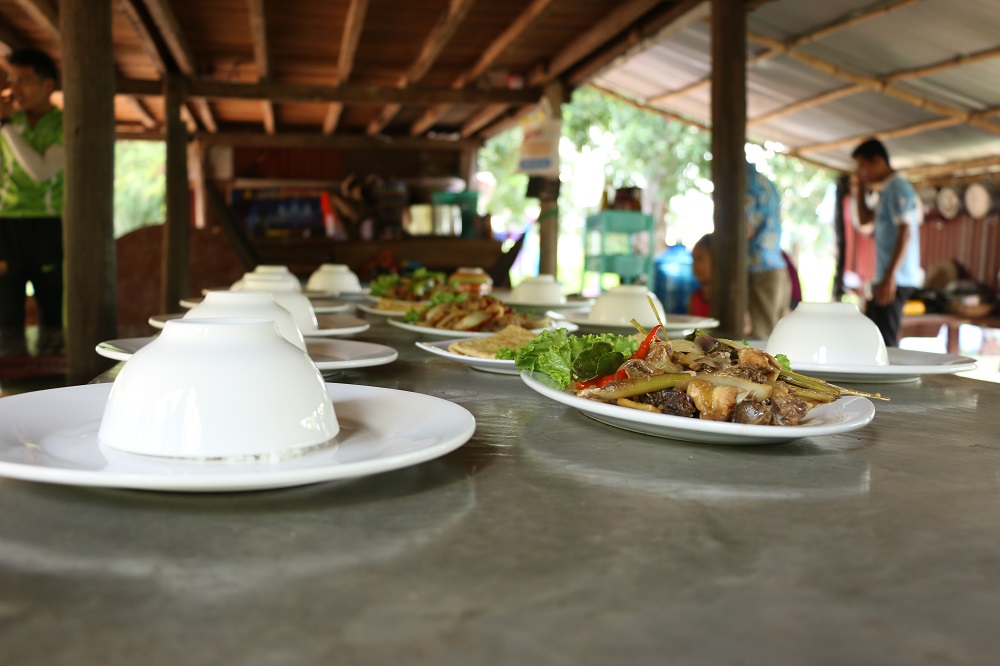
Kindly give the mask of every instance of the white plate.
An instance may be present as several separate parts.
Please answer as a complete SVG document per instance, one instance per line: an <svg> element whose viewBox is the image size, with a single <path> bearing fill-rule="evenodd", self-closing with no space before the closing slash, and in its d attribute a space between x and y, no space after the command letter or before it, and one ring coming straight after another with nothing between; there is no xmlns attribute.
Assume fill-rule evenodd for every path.
<svg viewBox="0 0 1000 666"><path fill-rule="evenodd" d="M412 332L426 335L434 337L447 338L452 340L464 338L470 338L487 337L495 334L497 332L478 332L440 329L424 326L420 326L392 319L387 322L393 326ZM553 321L552 324L541 329L532 329L532 332L537 333L547 329L556 329L561 328L571 332L577 330L577 326L571 323L560 321Z"/></svg>
<svg viewBox="0 0 1000 666"><path fill-rule="evenodd" d="M563 311L568 310L589 312L595 299L570 299L564 304L544 304L517 302L505 299L501 299L507 305L519 311L536 311L540 312L553 311Z"/></svg>
<svg viewBox="0 0 1000 666"><path fill-rule="evenodd" d="M396 350L390 347L365 342L330 339L317 339L311 338L306 341L307 352L317 368L323 371L350 369L388 364L396 360L398 356ZM137 351L152 341L154 337L139 337L100 342L95 349L99 355L115 360L126 361Z"/></svg>
<svg viewBox="0 0 1000 666"><path fill-rule="evenodd" d="M551 317L559 321L566 321L578 325L580 329L586 332L597 331L611 332L625 334L632 334L636 332L635 327L630 324L622 325L589 321L590 308L578 308L573 310L563 311L551 311ZM708 329L718 327L720 322L715 319L696 316L671 314L667 315L664 327L665 331L674 333L694 330L695 328Z"/></svg>
<svg viewBox="0 0 1000 666"><path fill-rule="evenodd" d="M343 301L355 302L359 300L366 300L370 298L368 289L364 288L359 292L331 292L303 289L302 294L311 299L333 299ZM215 287L202 289L202 296L211 291L230 291L230 286Z"/></svg>
<svg viewBox="0 0 1000 666"><path fill-rule="evenodd" d="M855 396L844 396L832 403L815 407L798 426L775 426L740 424L653 413L581 398L563 391L552 385L547 376L522 371L521 378L525 384L545 397L577 409L593 419L618 428L665 438L704 443L742 445L781 443L801 438L846 433L867 425L874 417L874 407L868 399Z"/></svg>
<svg viewBox="0 0 1000 666"><path fill-rule="evenodd" d="M296 486L338 479L353 478L410 466L442 456L464 444L475 431L475 419L466 409L442 399L415 393L358 385L327 384L341 428L335 444L280 463L225 464L201 463L125 454L102 446L96 436L112 384L96 384L25 393L0 399L0 476L32 481L71 485L193 492L242 491Z"/></svg>
<svg viewBox="0 0 1000 666"><path fill-rule="evenodd" d="M319 314L338 313L349 311L353 306L352 304L328 298L311 298L310 301L315 313ZM204 297L190 297L179 300L180 306L189 309L203 302Z"/></svg>
<svg viewBox="0 0 1000 666"><path fill-rule="evenodd" d="M889 364L884 366L860 365L838 365L807 363L797 363L792 366L795 371L836 383L900 383L918 380L922 375L950 374L975 370L977 366L975 359L956 355L942 354L895 348L888 348Z"/></svg>
<svg viewBox="0 0 1000 666"><path fill-rule="evenodd" d="M490 359L474 357L458 354L448 351L448 347L458 340L446 340L434 342L416 342L417 347L431 353L458 363L469 366L475 369L499 374L518 375L518 371L513 360Z"/></svg>
<svg viewBox="0 0 1000 666"><path fill-rule="evenodd" d="M345 336L360 333L366 331L370 328L370 323L360 318L338 314L317 314L318 329L311 331L302 331L305 338L320 337ZM148 323L155 328L162 329L167 321L183 318L183 313L155 315L149 318Z"/></svg>

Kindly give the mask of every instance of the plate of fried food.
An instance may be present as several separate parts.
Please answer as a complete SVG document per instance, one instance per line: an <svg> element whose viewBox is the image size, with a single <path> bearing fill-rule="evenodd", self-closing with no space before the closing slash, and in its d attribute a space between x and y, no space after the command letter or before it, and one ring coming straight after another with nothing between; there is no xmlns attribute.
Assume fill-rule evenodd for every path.
<svg viewBox="0 0 1000 666"><path fill-rule="evenodd" d="M527 313L516 312L500 300L488 295L464 292L453 294L438 294L431 298L431 304L418 311L409 312L401 321L390 319L389 324L402 329L431 336L455 339L467 337L487 337L513 324L536 332L553 326L553 320L547 316L540 317ZM577 330L573 324L561 322L557 326L568 331Z"/></svg>
<svg viewBox="0 0 1000 666"><path fill-rule="evenodd" d="M518 375L519 371L516 367L511 354L535 338L536 332L512 324L492 335L485 337L468 337L456 340L447 340L432 342L417 341L416 347L435 355L477 370L499 374ZM508 349L507 358L497 358L497 353Z"/></svg>

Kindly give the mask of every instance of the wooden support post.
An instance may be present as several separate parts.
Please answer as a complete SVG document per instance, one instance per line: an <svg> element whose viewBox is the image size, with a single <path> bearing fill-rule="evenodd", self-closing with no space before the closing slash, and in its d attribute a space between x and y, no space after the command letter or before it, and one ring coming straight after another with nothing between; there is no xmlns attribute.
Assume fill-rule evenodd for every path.
<svg viewBox="0 0 1000 666"><path fill-rule="evenodd" d="M712 0L711 29L712 74L711 93L712 135L712 165L714 212L712 295L712 314L721 321L720 333L735 339L741 339L745 332L747 305L747 239L745 213L746 181L745 137L746 133L746 11L744 3L730 0Z"/></svg>
<svg viewBox="0 0 1000 666"><path fill-rule="evenodd" d="M844 214L844 203L850 196L850 176L842 175L837 178L836 185L835 200L834 227L837 251L836 267L832 293L833 300L838 301L845 295L844 275L847 257L847 249L845 224L849 224Z"/></svg>
<svg viewBox="0 0 1000 666"><path fill-rule="evenodd" d="M558 205L558 178L556 174L554 186L543 188L540 204L539 224L540 244L539 274L557 275L558 265L559 212ZM545 97L553 115L561 117L562 105L567 99L567 91L560 81L556 80L546 86Z"/></svg>
<svg viewBox="0 0 1000 666"><path fill-rule="evenodd" d="M97 343L115 337L117 332L116 286L117 282L113 222L114 146L115 129L114 104L115 75L112 46L112 23L111 0L61 0L59 5L62 39L65 157L63 226L65 273L67 380L72 384L86 383L108 367L108 363L93 352Z"/></svg>
<svg viewBox="0 0 1000 666"><path fill-rule="evenodd" d="M188 185L187 152L187 135L180 111L185 93L181 79L175 76L167 76L165 83L166 170L166 219L162 257L161 307L163 312L180 312L179 300L189 295L190 272L189 267L190 243L190 198Z"/></svg>

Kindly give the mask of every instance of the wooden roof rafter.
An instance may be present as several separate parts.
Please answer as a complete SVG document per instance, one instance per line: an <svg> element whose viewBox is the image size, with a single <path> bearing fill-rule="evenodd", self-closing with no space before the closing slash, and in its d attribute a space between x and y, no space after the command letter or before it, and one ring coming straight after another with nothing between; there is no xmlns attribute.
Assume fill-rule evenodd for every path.
<svg viewBox="0 0 1000 666"><path fill-rule="evenodd" d="M193 76L197 74L196 62L193 54L176 17L166 0L129 0L134 3L143 3L152 25L146 25L146 32L152 35L152 27L155 27L173 58L180 72L188 76ZM217 131L217 125L210 107L206 100L201 98L194 98L190 100L193 112L205 127L211 132ZM166 62L162 55L160 60Z"/></svg>
<svg viewBox="0 0 1000 666"><path fill-rule="evenodd" d="M600 21L583 32L547 63L539 63L528 79L531 86L543 86L550 83L579 63L598 48L629 29L636 22L659 4L659 0L629 0L620 4ZM509 105L496 104L484 108L466 121L460 129L460 135L465 138L494 123L507 111Z"/></svg>
<svg viewBox="0 0 1000 666"><path fill-rule="evenodd" d="M423 78L451 39L470 11L475 0L450 0L447 8L440 16L424 42L419 55L407 72L399 80L397 84L400 88L408 87ZM367 134L372 135L380 133L398 113L401 108L400 104L392 104L384 108L378 117L368 125Z"/></svg>
<svg viewBox="0 0 1000 666"><path fill-rule="evenodd" d="M266 81L270 79L270 56L267 35L267 22L264 4L264 0L247 0L247 5L249 16L250 30L253 46L254 58L259 80ZM275 121L274 106L270 100L262 100L263 125L267 134L275 134Z"/></svg>
<svg viewBox="0 0 1000 666"><path fill-rule="evenodd" d="M999 112L1000 107L993 107L988 109L967 113L965 118L949 116L945 116L886 130L849 137L826 142L799 146L789 151L790 154L797 156L804 153L818 152L857 144L874 135L883 140L895 139L922 133L966 123L973 124L969 121L984 119Z"/></svg>
<svg viewBox="0 0 1000 666"><path fill-rule="evenodd" d="M507 49L511 47L533 24L555 0L534 0L483 52L475 64L456 78L451 85L455 89L463 88L479 79ZM411 136L421 135L433 126L452 107L449 105L438 105L427 110L411 127L409 131Z"/></svg>
<svg viewBox="0 0 1000 666"><path fill-rule="evenodd" d="M971 54L965 54L927 65L901 70L878 76L873 78L885 84L947 71L958 67L993 58L1000 57L1000 47L982 50ZM748 124L758 124L788 114L824 104L871 89L871 85L860 83L853 83L844 87L825 92L810 98L777 108L748 120Z"/></svg>
<svg viewBox="0 0 1000 666"><path fill-rule="evenodd" d="M347 83L352 72L357 51L369 4L369 0L352 0L347 13L338 56L337 71L334 84L339 85ZM338 125L343 108L343 104L339 102L333 102L329 107L323 123L323 134L328 135L333 133Z"/></svg>
<svg viewBox="0 0 1000 666"><path fill-rule="evenodd" d="M820 39L836 32L884 15L921 0L895 0L889 3L879 2L863 10L849 13L822 26L784 42L776 41L761 53L747 59L748 68L789 51ZM711 76L706 76L680 88L669 90L649 98L646 103L659 104L676 97L680 97L710 84Z"/></svg>
<svg viewBox="0 0 1000 666"><path fill-rule="evenodd" d="M29 16L34 23L45 30L53 40L57 43L61 41L58 13L57 7L47 0L15 0L16 4Z"/></svg>
<svg viewBox="0 0 1000 666"><path fill-rule="evenodd" d="M868 76L851 71L822 59L793 49L789 54L803 63L832 77L859 85L942 116L952 117L984 131L1000 135L1000 125L979 114L938 102L931 99L908 91L878 77ZM766 45L777 41L755 33L748 33L747 38Z"/></svg>

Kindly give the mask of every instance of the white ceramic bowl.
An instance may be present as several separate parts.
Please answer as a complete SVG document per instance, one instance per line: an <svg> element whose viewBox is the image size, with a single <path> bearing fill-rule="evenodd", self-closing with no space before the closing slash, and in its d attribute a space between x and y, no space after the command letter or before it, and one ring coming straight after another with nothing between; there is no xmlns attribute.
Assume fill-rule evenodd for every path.
<svg viewBox="0 0 1000 666"><path fill-rule="evenodd" d="M244 291L257 291L271 293L277 304L286 309L292 316L296 324L304 335L318 329L318 323L313 306L307 297L299 291L292 288L288 285L287 281L278 276L263 274L246 273L242 281Z"/></svg>
<svg viewBox="0 0 1000 666"><path fill-rule="evenodd" d="M280 336L273 321L260 319L185 319L168 321L161 335L133 355L116 377L100 424L99 439L107 447L135 454L216 462L272 462L295 456L311 448L325 445L339 433L339 425L323 379L310 357Z"/></svg>
<svg viewBox="0 0 1000 666"><path fill-rule="evenodd" d="M305 342L301 331L289 311L277 304L272 293L266 292L236 291L210 291L205 296L204 300L186 312L183 319L226 318L259 318L273 321L284 338L302 350L306 350Z"/></svg>
<svg viewBox="0 0 1000 666"><path fill-rule="evenodd" d="M336 293L357 293L361 291L361 285L358 277L347 265L324 263L310 275L306 288L313 291Z"/></svg>
<svg viewBox="0 0 1000 666"><path fill-rule="evenodd" d="M784 354L792 364L803 363L867 366L888 364L888 355L882 335L875 324L851 303L820 303L802 302L789 314L779 320L767 341L765 349L769 354Z"/></svg>
<svg viewBox="0 0 1000 666"><path fill-rule="evenodd" d="M259 278L265 279L276 288L280 285L285 287L291 290L301 292L302 288L300 282L296 276L290 272L286 266L274 265L258 265L252 272L248 272L239 280L230 287L231 290L237 290L250 289L246 286L248 277Z"/></svg>
<svg viewBox="0 0 1000 666"><path fill-rule="evenodd" d="M546 274L526 278L513 288L508 299L511 303L522 304L559 305L565 304L567 299L563 292L562 288L553 275Z"/></svg>
<svg viewBox="0 0 1000 666"><path fill-rule="evenodd" d="M651 297L662 321L667 320L662 303L656 296L643 285L621 285L608 290L600 295L595 302L588 316L589 322L627 326L634 318L647 329L657 325L657 319L649 303Z"/></svg>

